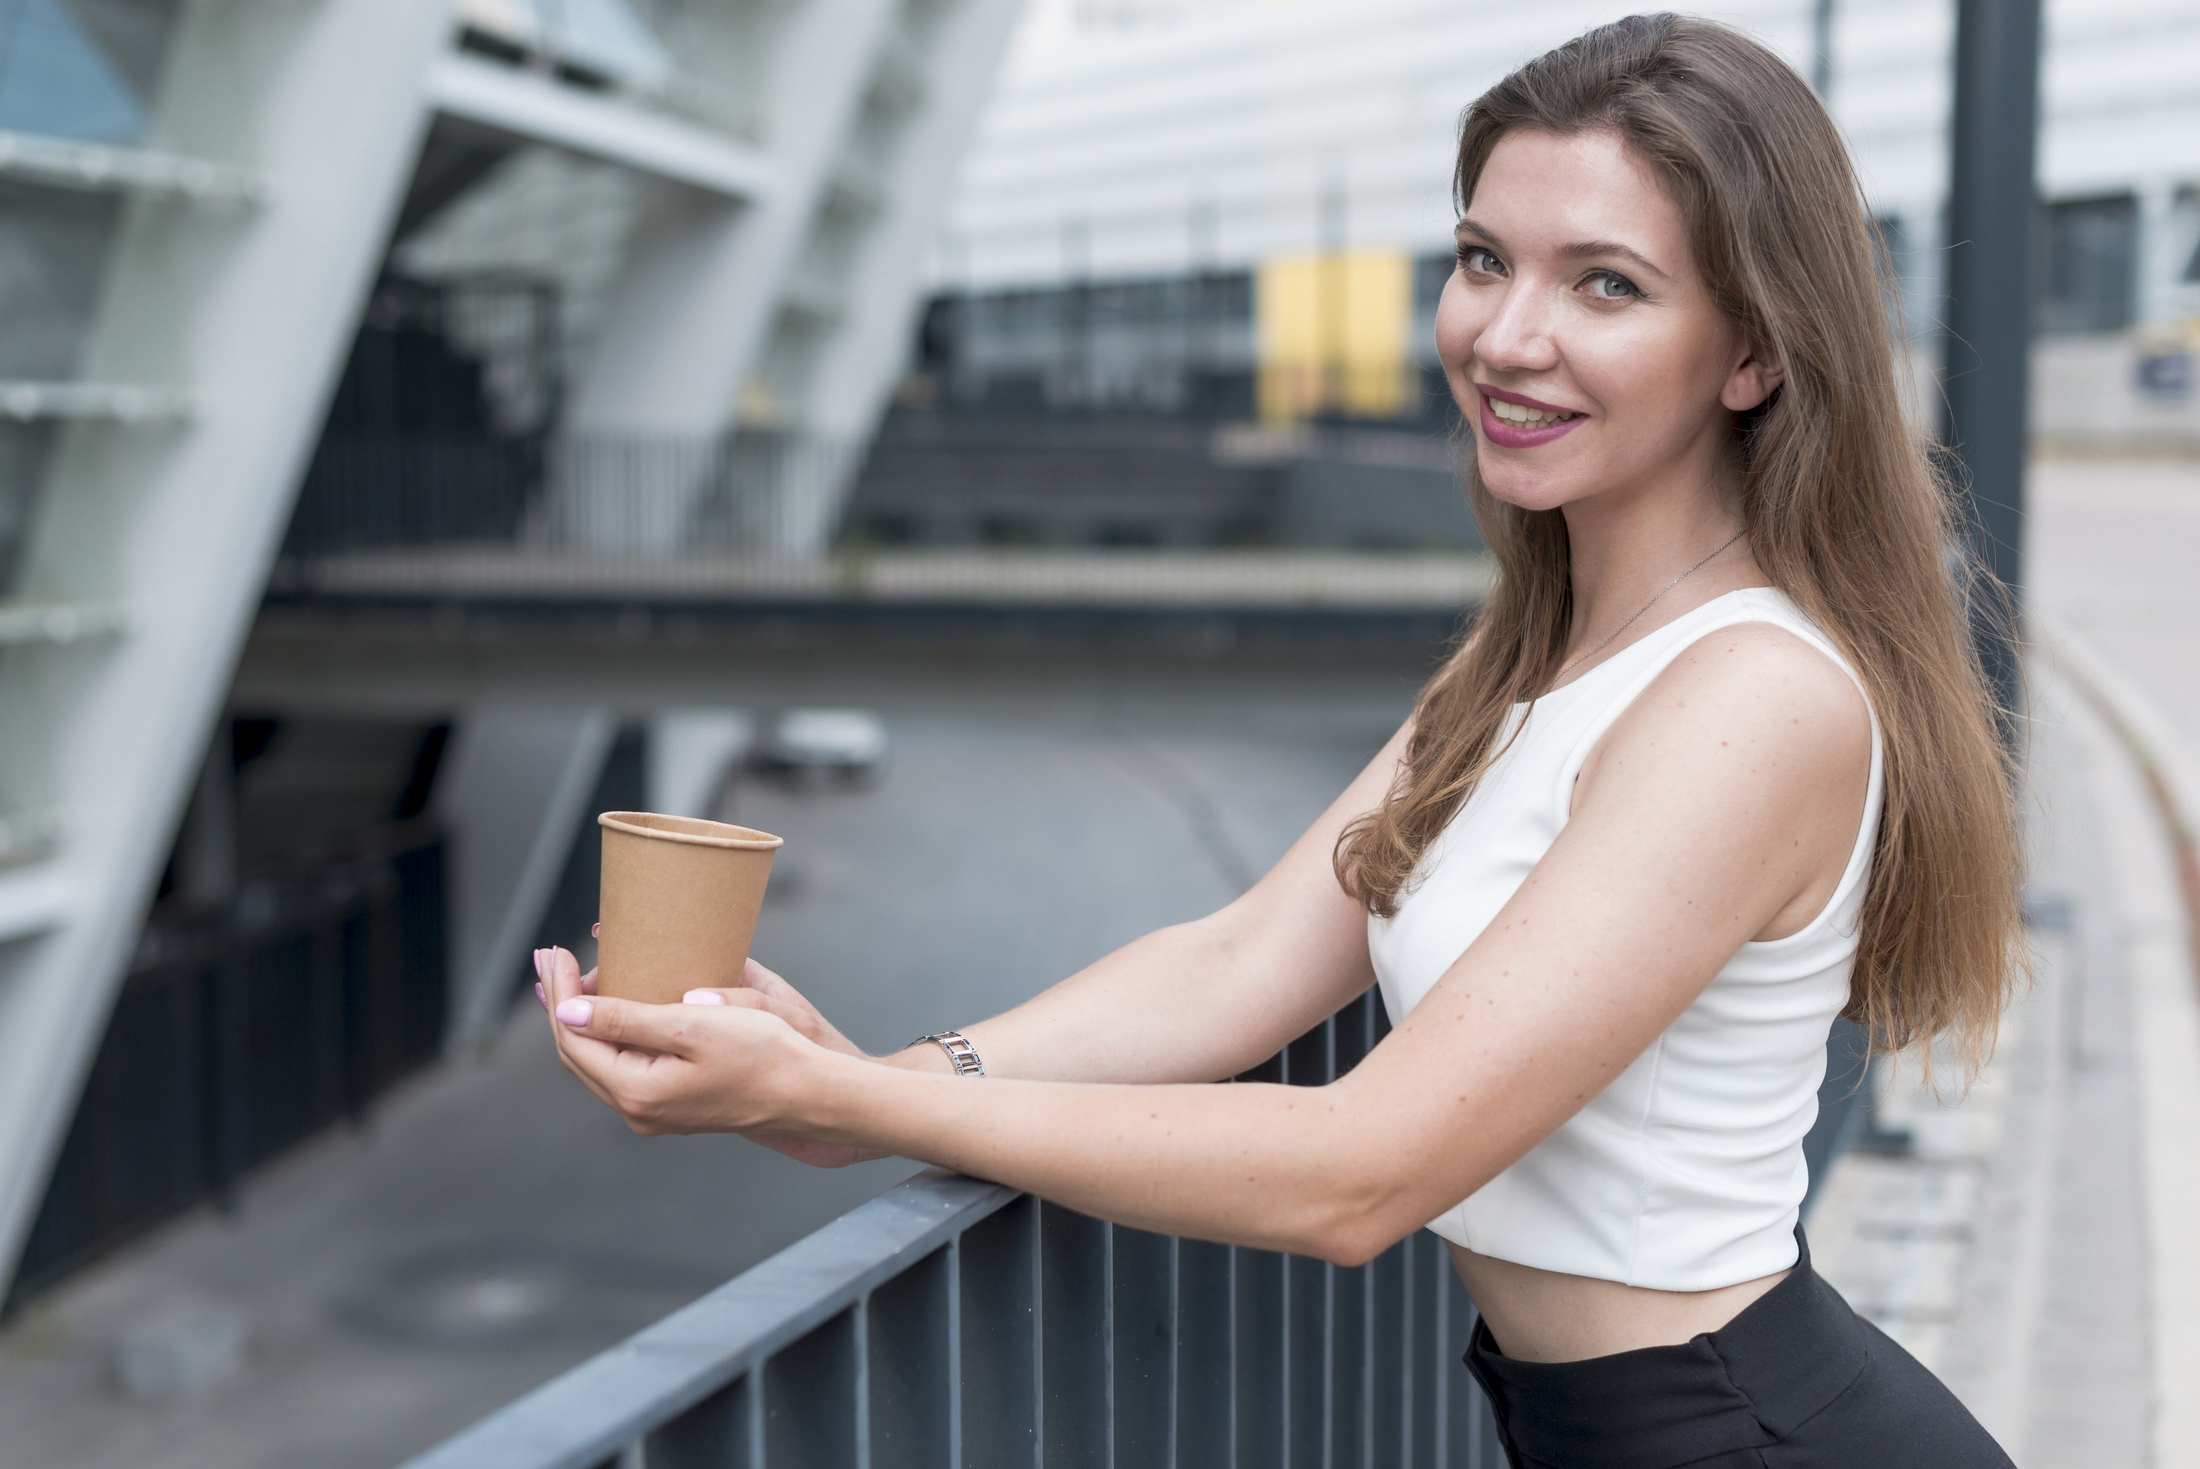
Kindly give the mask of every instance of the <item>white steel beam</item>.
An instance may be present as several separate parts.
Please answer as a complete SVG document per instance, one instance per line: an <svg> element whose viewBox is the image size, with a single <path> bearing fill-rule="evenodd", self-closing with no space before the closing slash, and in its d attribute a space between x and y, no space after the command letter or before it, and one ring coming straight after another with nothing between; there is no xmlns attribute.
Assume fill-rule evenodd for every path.
<svg viewBox="0 0 2200 1469"><path fill-rule="evenodd" d="M0 946L0 1288L12 1277L214 728L303 472L430 116L424 78L451 31L451 0L317 0L313 5L183 5L147 139L150 151L179 157L252 159L259 207L211 219L171 198L127 200L81 363L85 382L159 381L190 397L190 419L149 429L104 418L66 420L25 541L22 584L46 599L118 606L129 631L109 647L40 649L40 659L77 658L67 698L40 698L20 737L40 743L60 824L54 868L67 887L11 879L0 905L53 927L40 938Z"/></svg>
<svg viewBox="0 0 2200 1469"><path fill-rule="evenodd" d="M775 172L765 152L754 145L654 111L628 99L599 97L537 73L455 51L438 59L429 84L436 108L445 116L520 142L544 144L723 199L748 201L770 192Z"/></svg>

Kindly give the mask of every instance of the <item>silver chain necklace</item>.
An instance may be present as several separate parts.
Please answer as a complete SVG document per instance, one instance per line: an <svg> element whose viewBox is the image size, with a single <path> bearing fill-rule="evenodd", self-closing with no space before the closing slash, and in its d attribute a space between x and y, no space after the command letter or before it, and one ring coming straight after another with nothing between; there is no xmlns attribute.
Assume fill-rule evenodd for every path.
<svg viewBox="0 0 2200 1469"><path fill-rule="evenodd" d="M1648 602L1596 646L1568 661L1552 679L1553 686L1562 682L1567 671L1606 646L1676 585L1740 538L1746 532L1745 528L1671 581Z"/></svg>

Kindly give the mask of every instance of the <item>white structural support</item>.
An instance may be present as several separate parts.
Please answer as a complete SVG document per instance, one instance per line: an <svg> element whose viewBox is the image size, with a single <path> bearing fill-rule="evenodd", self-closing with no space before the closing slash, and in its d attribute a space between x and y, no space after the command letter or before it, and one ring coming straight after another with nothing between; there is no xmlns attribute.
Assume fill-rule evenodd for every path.
<svg viewBox="0 0 2200 1469"><path fill-rule="evenodd" d="M742 383L771 342L771 333L801 265L811 297L833 287L801 253L832 161L844 147L868 81L892 33L897 7L889 0L818 0L787 13L772 39L773 62L756 105L779 168L779 188L745 208L695 194L656 198L603 316L605 329L578 375L565 431L575 450L557 459L567 477L553 487L553 513L564 534L598 545L660 550L680 542L722 459L698 452L674 478L660 478L643 513L630 501L607 507L594 492L602 460L589 446L602 443L713 444L733 419Z"/></svg>
<svg viewBox="0 0 2200 1469"><path fill-rule="evenodd" d="M845 308L832 335L822 343L797 408L799 418L829 440L868 432L906 366L921 300L923 253L910 242L934 240L943 225L953 179L991 92L965 85L961 78L996 74L1021 7L1019 0L965 0L962 4L928 7L921 28L900 34L889 48L882 94L876 104L895 126L892 166L873 218L851 244ZM844 480L813 495L797 534L820 544L829 536L848 486Z"/></svg>
<svg viewBox="0 0 2200 1469"><path fill-rule="evenodd" d="M456 1054L471 1052L492 1036L507 998L523 973L529 937L554 887L583 824L594 815L587 807L617 729L615 716L605 709L483 702L475 707L457 734L437 791L436 812L451 839L449 971L453 1018L445 1049ZM568 934L557 941L574 945L580 936Z"/></svg>
<svg viewBox="0 0 2200 1469"><path fill-rule="evenodd" d="M965 0L909 6L885 33L867 69L862 103L824 172L824 195L807 222L803 264L756 372L773 417L828 442L856 442L876 423L895 382L906 369L921 295L922 248L940 227L957 163L968 145L989 90L968 80L995 75L1022 7L1019 0ZM838 476L806 477L779 490L780 503L751 511L783 552L815 549L829 542L856 464L852 458Z"/></svg>
<svg viewBox="0 0 2200 1469"><path fill-rule="evenodd" d="M29 422L44 419L109 419L125 424L187 418L190 413L188 396L173 389L123 383L47 382L12 380L0 382L0 419Z"/></svg>
<svg viewBox="0 0 2200 1469"><path fill-rule="evenodd" d="M47 186L102 192L120 189L156 196L170 195L197 206L247 204L259 196L259 181L246 170L200 158L85 141L0 130L0 175Z"/></svg>
<svg viewBox="0 0 2200 1469"><path fill-rule="evenodd" d="M653 112L625 98L596 98L537 73L462 54L450 54L435 63L430 89L439 112L520 142L543 143L704 193L734 200L752 199L769 191L774 169L758 146Z"/></svg>
<svg viewBox="0 0 2200 1469"><path fill-rule="evenodd" d="M19 584L26 599L114 607L128 630L114 641L11 652L0 706L14 706L9 764L34 756L54 818L51 855L14 869L0 886L0 913L18 932L0 936L0 1285L12 1275L197 774L316 432L346 354L430 113L425 80L451 29L450 0L319 0L309 5L181 6L142 159L250 158L256 205L211 219L186 197L129 200L110 254L80 369L85 383L161 382L191 402L189 419L148 428L120 413L66 414L28 525ZM15 683L57 659L71 659L66 691Z"/></svg>
<svg viewBox="0 0 2200 1469"><path fill-rule="evenodd" d="M228 695L233 670L379 271L454 282L513 269L554 297L563 383L559 449L601 442L705 447L642 528L654 545L682 535L719 482L720 448L762 383L781 387L775 425L850 443L870 430L908 353L921 240L1019 8L1017 0L730 0L661 8L649 20L670 71L575 86L553 65L509 65L479 39L504 8L459 0L320 0L298 5L182 4L141 146L113 147L0 133L0 177L46 189L103 189L123 199L81 351L0 382L0 420L42 446L10 582L0 586L0 1293L15 1269ZM437 709L459 727L432 802L457 837L453 887L454 1044L485 1032L587 812L616 728L610 712L518 706L478 684ZM662 740L660 796L695 800L738 730L704 710ZM832 522L831 485L810 481L795 515L767 517L813 548ZM552 508L586 530L591 479L550 482ZM569 25L534 38L553 55L586 37ZM499 212L510 196L548 208Z"/></svg>

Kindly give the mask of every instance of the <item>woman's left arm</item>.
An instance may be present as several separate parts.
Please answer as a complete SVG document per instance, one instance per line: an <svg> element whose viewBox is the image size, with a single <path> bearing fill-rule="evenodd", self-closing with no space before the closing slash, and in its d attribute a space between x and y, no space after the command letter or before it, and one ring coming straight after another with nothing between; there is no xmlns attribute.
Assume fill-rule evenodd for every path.
<svg viewBox="0 0 2200 1469"><path fill-rule="evenodd" d="M1300 1254L1348 1265L1347 1242L1363 1238L1376 1191L1368 1134L1343 1111L1338 1087L1255 1083L1132 1085L930 1075L838 1054L814 1045L770 1012L735 1007L651 1004L581 995L576 958L558 948L548 968L558 1043L569 1067L640 1134L760 1130L904 1156L1023 1190L1086 1214L1150 1231Z"/></svg>
<svg viewBox="0 0 2200 1469"><path fill-rule="evenodd" d="M1317 1088L1266 1083L1125 1085L923 1075L826 1052L762 1010L595 1000L591 1021L560 1036L568 1061L641 1132L762 1129L883 1150L1013 1186L1094 1216L1148 1230L1362 1264L1475 1191L1571 1116L1658 1038L1737 950L1795 896L1810 876L1806 833L1832 823L1840 837L1855 831L1853 812L1832 809L1821 795L1870 751L1866 708L1841 671L1782 631L1736 629L1687 650L1653 680L1606 734L1604 756L1555 842L1497 914L1407 1016L1341 1081ZM577 996L578 964L560 949L554 990Z"/></svg>
<svg viewBox="0 0 2200 1469"><path fill-rule="evenodd" d="M1092 1216L1159 1233L1299 1254L1347 1265L1346 1241L1360 1238L1373 1189L1367 1174L1368 1135L1352 1125L1335 1087L1252 1082L1137 1085L934 1076L882 1068L828 1055L810 1079L814 1089L804 1111L835 1140L856 1141L1024 1190Z"/></svg>
<svg viewBox="0 0 2200 1469"><path fill-rule="evenodd" d="M1650 1050L1747 942L1807 890L1832 853L1853 849L1872 746L1869 707L1842 669L1780 627L1744 624L1698 640L1655 676L1608 727L1596 769L1573 790L1570 815L1526 877L1410 1011L1335 1087L1350 1115L1379 1120L1390 1184L1358 1221L1363 1233L1344 1258L1370 1259L1479 1190L1568 1120Z"/></svg>

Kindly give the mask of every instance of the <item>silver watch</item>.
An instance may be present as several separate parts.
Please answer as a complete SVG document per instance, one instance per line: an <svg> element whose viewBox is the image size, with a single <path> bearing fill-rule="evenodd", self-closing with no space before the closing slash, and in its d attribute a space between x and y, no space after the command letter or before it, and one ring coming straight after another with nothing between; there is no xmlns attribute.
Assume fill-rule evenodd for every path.
<svg viewBox="0 0 2200 1469"><path fill-rule="evenodd" d="M930 1041L938 1043L950 1058L956 1074L982 1076L986 1075L982 1061L971 1042L957 1030L946 1030L919 1036L907 1044L915 1045Z"/></svg>

